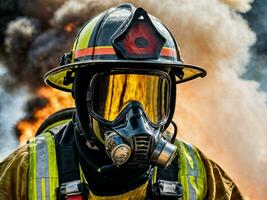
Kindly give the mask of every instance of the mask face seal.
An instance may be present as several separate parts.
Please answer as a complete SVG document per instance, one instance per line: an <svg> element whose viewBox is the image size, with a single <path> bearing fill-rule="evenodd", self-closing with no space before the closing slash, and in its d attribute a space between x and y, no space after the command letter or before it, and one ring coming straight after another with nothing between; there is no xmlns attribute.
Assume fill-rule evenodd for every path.
<svg viewBox="0 0 267 200"><path fill-rule="evenodd" d="M165 72L153 70L154 73L135 70L125 73L125 71L116 70L106 73L102 73L95 75L90 84L87 94L87 105L89 113L94 119L94 122L101 127L102 131L94 131L96 135L102 142L105 147L107 155L110 157L114 164L118 166L137 167L143 167L150 164L165 167L169 165L176 155L176 147L164 139L161 135L161 128L166 122L168 118L170 108L170 81L169 76Z"/></svg>

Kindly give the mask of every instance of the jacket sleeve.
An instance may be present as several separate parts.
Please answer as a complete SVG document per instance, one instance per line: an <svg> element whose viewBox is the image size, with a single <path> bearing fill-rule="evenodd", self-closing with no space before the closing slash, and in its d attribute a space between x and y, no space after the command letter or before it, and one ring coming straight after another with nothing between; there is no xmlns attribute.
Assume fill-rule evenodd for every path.
<svg viewBox="0 0 267 200"><path fill-rule="evenodd" d="M200 152L200 155L204 164L206 170L207 178L208 190L206 199L209 200L244 200L244 199L236 185L233 181L224 171L220 166L211 160L207 158L204 154Z"/></svg>
<svg viewBox="0 0 267 200"><path fill-rule="evenodd" d="M28 169L28 145L24 145L18 149L10 155L3 161L0 164L0 199L3 200L23 199L27 199L27 195Z"/></svg>

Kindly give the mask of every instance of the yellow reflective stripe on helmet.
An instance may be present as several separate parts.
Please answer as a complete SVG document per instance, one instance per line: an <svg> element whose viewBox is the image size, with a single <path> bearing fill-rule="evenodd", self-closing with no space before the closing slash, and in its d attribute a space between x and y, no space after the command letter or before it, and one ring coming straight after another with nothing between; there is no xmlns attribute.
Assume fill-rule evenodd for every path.
<svg viewBox="0 0 267 200"><path fill-rule="evenodd" d="M59 184L58 179L58 172L56 155L56 151L55 142L53 137L49 132L45 132L47 133L44 133L46 140L47 144L48 156L48 163L49 179L50 191L55 191ZM50 199L56 199L56 193L54 192L50 192Z"/></svg>
<svg viewBox="0 0 267 200"><path fill-rule="evenodd" d="M29 166L28 183L28 199L31 200L35 200L37 199L36 182L36 148L35 138L34 138L29 141Z"/></svg>
<svg viewBox="0 0 267 200"><path fill-rule="evenodd" d="M179 156L179 164L180 168L179 172L178 177L179 182L182 184L184 192L183 200L199 200L204 199L207 191L207 184L205 168L200 156L197 150L192 146L186 143L184 143L180 141L176 141L175 143L177 147Z"/></svg>
<svg viewBox="0 0 267 200"><path fill-rule="evenodd" d="M100 14L91 21L86 25L84 27L80 33L78 38L77 39L77 43L75 40L75 45L73 49L73 53L74 52L77 50L87 48L90 40L91 36L96 24L100 18L103 14ZM83 38L82 39L82 40L79 39Z"/></svg>
<svg viewBox="0 0 267 200"><path fill-rule="evenodd" d="M58 176L56 159L56 155L55 144L54 139L51 133L47 132L38 136L34 139L30 141L29 150L30 157L29 160L29 173L28 194L28 198L31 200L40 199L44 200L45 199L56 199L56 189L58 186Z"/></svg>

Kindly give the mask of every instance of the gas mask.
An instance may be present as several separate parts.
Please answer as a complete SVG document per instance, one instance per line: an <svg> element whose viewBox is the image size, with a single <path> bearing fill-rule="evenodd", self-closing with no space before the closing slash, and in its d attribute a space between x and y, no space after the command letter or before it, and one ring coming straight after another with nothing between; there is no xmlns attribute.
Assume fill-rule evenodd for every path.
<svg viewBox="0 0 267 200"><path fill-rule="evenodd" d="M98 73L91 79L87 93L87 106L89 114L92 116L92 128L96 138L104 145L106 153L111 159L115 165L133 168L139 168L151 165L158 166L163 168L168 166L176 156L176 146L165 140L162 136L163 127L167 122L170 110L170 79L167 72L156 70L134 70L130 68L126 70L115 69L107 72Z"/></svg>

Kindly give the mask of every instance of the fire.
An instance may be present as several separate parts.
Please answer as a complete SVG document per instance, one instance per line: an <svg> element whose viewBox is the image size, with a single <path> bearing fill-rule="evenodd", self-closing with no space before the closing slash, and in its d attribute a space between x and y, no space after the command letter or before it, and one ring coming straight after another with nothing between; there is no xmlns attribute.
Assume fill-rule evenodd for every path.
<svg viewBox="0 0 267 200"><path fill-rule="evenodd" d="M39 109L34 112L34 120L26 120L24 119L19 122L16 127L19 132L22 133L19 137L20 144L25 144L30 138L34 137L37 130L42 123L48 116L61 109L74 106L74 102L70 94L69 93L61 92L47 87L43 87L39 89L38 94L39 97L47 99L47 103L43 108Z"/></svg>
<svg viewBox="0 0 267 200"><path fill-rule="evenodd" d="M71 22L67 24L66 24L64 28L65 31L68 32L73 32L76 26L76 23Z"/></svg>

